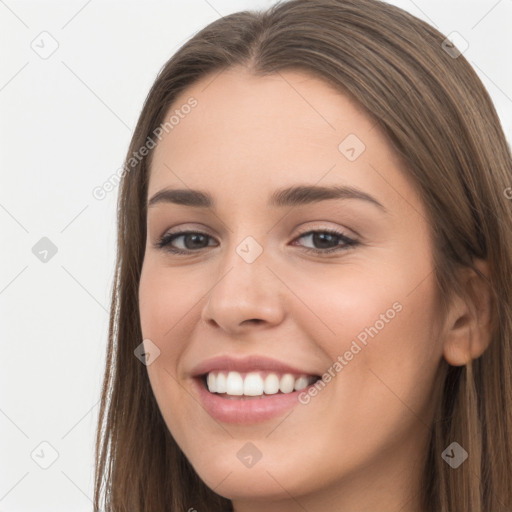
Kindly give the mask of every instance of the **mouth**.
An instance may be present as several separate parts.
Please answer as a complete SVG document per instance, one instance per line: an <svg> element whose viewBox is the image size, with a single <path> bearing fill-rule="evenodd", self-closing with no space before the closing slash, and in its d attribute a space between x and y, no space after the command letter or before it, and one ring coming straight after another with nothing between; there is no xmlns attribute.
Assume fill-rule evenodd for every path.
<svg viewBox="0 0 512 512"><path fill-rule="evenodd" d="M241 372L230 370L224 371L211 371L204 374L199 377L203 386L209 393L225 399L239 400L252 399L261 399L275 395L286 395L303 390L321 378L316 375L287 373L263 370L247 372Z"/></svg>
<svg viewBox="0 0 512 512"><path fill-rule="evenodd" d="M204 410L216 421L230 424L251 425L277 418L283 415L294 407L300 404L300 396L321 377L304 374L281 374L273 372L255 371L245 373L232 371L221 371L209 372L193 379L195 391Z"/></svg>
<svg viewBox="0 0 512 512"><path fill-rule="evenodd" d="M217 422L248 425L255 424L280 417L299 404L301 395L317 382L322 376L304 369L307 365L294 367L276 359L256 355L237 357L225 355L203 361L190 371L193 390L204 410Z"/></svg>

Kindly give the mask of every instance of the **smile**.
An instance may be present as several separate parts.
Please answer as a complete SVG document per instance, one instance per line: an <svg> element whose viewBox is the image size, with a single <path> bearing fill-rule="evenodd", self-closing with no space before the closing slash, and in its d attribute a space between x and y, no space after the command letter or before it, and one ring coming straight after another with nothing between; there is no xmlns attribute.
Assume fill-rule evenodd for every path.
<svg viewBox="0 0 512 512"><path fill-rule="evenodd" d="M192 378L193 391L202 407L214 420L226 423L251 425L281 416L299 404L299 396L320 379L319 373L307 364L291 366L284 362L264 356L254 355L242 357L223 355L201 362L190 370L189 374Z"/></svg>
<svg viewBox="0 0 512 512"><path fill-rule="evenodd" d="M207 388L210 393L215 393L226 398L241 397L263 397L264 395L287 394L305 389L319 378L311 375L294 375L290 373L282 373L263 371L254 371L247 373L243 373L235 371L213 371L204 376Z"/></svg>

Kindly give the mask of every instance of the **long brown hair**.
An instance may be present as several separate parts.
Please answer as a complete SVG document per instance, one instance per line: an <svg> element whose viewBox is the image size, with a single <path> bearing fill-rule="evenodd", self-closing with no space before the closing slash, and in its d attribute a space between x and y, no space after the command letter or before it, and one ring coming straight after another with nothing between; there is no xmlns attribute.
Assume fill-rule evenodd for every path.
<svg viewBox="0 0 512 512"><path fill-rule="evenodd" d="M489 283L494 301L491 345L480 357L465 366L450 366L443 360L446 372L431 433L421 497L425 512L498 512L512 509L512 203L505 192L512 184L512 158L498 117L487 91L465 58L443 43L445 36L424 22L398 8L376 0L293 0L279 3L262 12L240 12L221 18L204 28L178 50L163 67L147 97L131 142L118 197L118 253L112 297L107 359L96 443L95 509L113 512L143 511L232 510L231 502L215 494L201 481L167 429L153 395L145 366L134 356L134 350L142 341L138 303L138 289L145 248L147 187L151 157L131 160L163 121L176 95L200 78L234 66L244 66L258 77L294 68L320 77L355 99L376 122L402 159L426 206L434 237L436 276L440 295L445 301L457 288L456 269L473 266L474 259L487 260L490 274ZM455 471L441 458L441 452L455 440L469 453L469 459Z"/></svg>

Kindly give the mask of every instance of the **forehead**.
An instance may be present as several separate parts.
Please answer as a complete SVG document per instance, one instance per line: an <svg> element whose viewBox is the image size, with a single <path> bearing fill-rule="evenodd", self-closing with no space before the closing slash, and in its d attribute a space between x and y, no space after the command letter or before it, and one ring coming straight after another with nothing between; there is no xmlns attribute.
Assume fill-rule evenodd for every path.
<svg viewBox="0 0 512 512"><path fill-rule="evenodd" d="M410 189L401 170L402 163L380 131L375 120L368 116L358 104L326 82L301 71L284 71L263 77L255 76L241 68L232 68L203 78L186 89L177 97L166 115L166 120L174 115L172 129L165 133L154 150L149 185L148 196L166 186L185 186L253 196L259 192L263 195L269 195L265 190L299 182L324 184L341 183L373 189L382 188L383 179L394 183L380 194L393 199L393 188Z"/></svg>

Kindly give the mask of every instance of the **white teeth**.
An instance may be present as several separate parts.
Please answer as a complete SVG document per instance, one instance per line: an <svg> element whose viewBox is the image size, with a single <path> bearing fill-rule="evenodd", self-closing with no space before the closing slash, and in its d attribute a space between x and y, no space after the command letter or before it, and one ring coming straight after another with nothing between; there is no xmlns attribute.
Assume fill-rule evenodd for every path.
<svg viewBox="0 0 512 512"><path fill-rule="evenodd" d="M247 374L244 380L243 394L247 396L257 396L262 395L264 390L264 386L263 381L259 374L254 372Z"/></svg>
<svg viewBox="0 0 512 512"><path fill-rule="evenodd" d="M216 377L216 392L219 393L226 393L227 387L226 375L224 373L220 372L219 372Z"/></svg>
<svg viewBox="0 0 512 512"><path fill-rule="evenodd" d="M294 389L295 380L292 374L286 374L281 377L279 388L282 393L289 393L293 391Z"/></svg>
<svg viewBox="0 0 512 512"><path fill-rule="evenodd" d="M309 385L309 380L306 376L301 376L295 380L294 389L297 391L301 390L305 388ZM218 387L218 380L217 382L217 389Z"/></svg>
<svg viewBox="0 0 512 512"><path fill-rule="evenodd" d="M213 373L209 373L207 377L207 385L210 392L218 392L218 389L216 384L216 380L217 380L214 374Z"/></svg>
<svg viewBox="0 0 512 512"><path fill-rule="evenodd" d="M279 378L276 374L272 373L267 375L264 382L264 393L267 394L274 394L278 393L279 389Z"/></svg>
<svg viewBox="0 0 512 512"><path fill-rule="evenodd" d="M226 382L226 394L238 396L244 394L244 381L240 373L231 371L228 374Z"/></svg>
<svg viewBox="0 0 512 512"><path fill-rule="evenodd" d="M269 373L263 378L260 372L250 372L246 374L242 374L234 371L228 372L212 372L208 373L206 381L208 389L211 393L217 393L235 396L257 396L277 394L279 391L284 394L303 389L310 385L316 379L312 376L302 375L296 377L291 374L285 374Z"/></svg>

